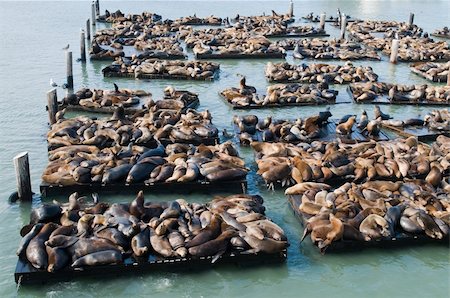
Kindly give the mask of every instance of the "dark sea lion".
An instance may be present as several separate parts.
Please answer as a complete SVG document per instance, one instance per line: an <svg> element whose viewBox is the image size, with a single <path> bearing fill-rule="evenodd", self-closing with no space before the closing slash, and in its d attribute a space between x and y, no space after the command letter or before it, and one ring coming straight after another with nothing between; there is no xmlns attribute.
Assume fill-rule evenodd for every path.
<svg viewBox="0 0 450 298"><path fill-rule="evenodd" d="M174 255L174 252L171 245L170 244L168 238L165 236L158 236L153 229L150 229L150 242L152 247L155 252L165 257L170 257Z"/></svg>
<svg viewBox="0 0 450 298"><path fill-rule="evenodd" d="M147 157L143 159L140 159L137 164L133 165L129 172L127 177L126 180L127 183L135 183L144 181L157 166L162 164L165 162L161 157L157 156L152 156L154 157Z"/></svg>
<svg viewBox="0 0 450 298"><path fill-rule="evenodd" d="M204 228L191 240L186 243L185 247L189 249L191 247L197 246L213 239L214 239L219 236L220 233L221 221L218 215L213 215L209 224Z"/></svg>
<svg viewBox="0 0 450 298"><path fill-rule="evenodd" d="M273 253L277 253L283 250L289 246L289 245L287 241L280 241L265 237L262 240L248 234L244 232L239 232L239 236L253 249L247 251L250 253L251 252L262 252L271 254Z"/></svg>
<svg viewBox="0 0 450 298"><path fill-rule="evenodd" d="M142 215L145 214L144 201L144 194L142 190L140 190L136 198L130 203L130 205L129 209L130 213L138 218L141 218Z"/></svg>
<svg viewBox="0 0 450 298"><path fill-rule="evenodd" d="M46 269L48 265L48 258L47 253L45 249L45 241L47 241L50 235L58 226L57 224L53 223L46 223L39 232L29 243L26 249L26 256L28 260L35 268L40 269Z"/></svg>
<svg viewBox="0 0 450 298"><path fill-rule="evenodd" d="M164 147L160 142L157 147L146 151L139 157L138 162L145 158L155 156L160 156L160 157L165 155L165 149Z"/></svg>
<svg viewBox="0 0 450 298"><path fill-rule="evenodd" d="M18 250L16 251L16 255L20 256L21 255L25 252L27 247L30 242L40 231L44 225L43 223L36 223L32 228L26 235L24 235L20 242Z"/></svg>
<svg viewBox="0 0 450 298"><path fill-rule="evenodd" d="M231 169L227 169L208 174L206 177L209 181L223 181L234 180L243 179L246 177L247 173L248 172L244 169L238 168L229 168Z"/></svg>
<svg viewBox="0 0 450 298"><path fill-rule="evenodd" d="M41 223L54 222L58 222L61 215L62 210L60 206L59 205L51 204L44 204L38 208L34 208L31 212L30 217L30 224Z"/></svg>
<svg viewBox="0 0 450 298"><path fill-rule="evenodd" d="M348 240L365 241L365 238L360 231L353 226L352 226L348 224L344 223L344 227L343 238L344 240Z"/></svg>
<svg viewBox="0 0 450 298"><path fill-rule="evenodd" d="M65 267L69 264L70 258L64 248L56 247L52 247L46 246L46 250L48 257L48 264L47 271L51 273L54 272L58 271Z"/></svg>
<svg viewBox="0 0 450 298"><path fill-rule="evenodd" d="M53 231L49 237L49 239L55 236L60 235L64 235L69 236L74 234L76 230L75 226L74 225L68 226L64 226L64 225L57 228Z"/></svg>
<svg viewBox="0 0 450 298"><path fill-rule="evenodd" d="M229 240L233 237L237 236L237 232L234 230L226 230L220 234L217 238L206 242L200 245L189 248L189 254L193 256L199 257L214 256L212 261L213 263L228 249Z"/></svg>
<svg viewBox="0 0 450 298"><path fill-rule="evenodd" d="M139 257L143 256L148 253L150 246L150 235L149 228L146 228L132 238L131 243L131 247L135 255Z"/></svg>
<svg viewBox="0 0 450 298"><path fill-rule="evenodd" d="M129 172L133 166L132 164L123 164L110 169L109 169L105 171L102 179L102 183L105 184L109 184L117 182L121 180L125 180Z"/></svg>
<svg viewBox="0 0 450 298"><path fill-rule="evenodd" d="M73 262L71 266L75 268L78 267L88 266L105 265L114 264L118 264L122 263L122 257L121 253L116 250L104 250L102 251L94 252L86 255L77 259Z"/></svg>
<svg viewBox="0 0 450 298"><path fill-rule="evenodd" d="M123 248L126 251L129 247L129 241L124 234L117 229L112 227L104 226L106 227L101 228L93 233L96 237L108 240L112 243Z"/></svg>
<svg viewBox="0 0 450 298"><path fill-rule="evenodd" d="M109 204L104 202L99 202L93 207L85 208L84 211L85 213L90 214L102 214L109 208Z"/></svg>

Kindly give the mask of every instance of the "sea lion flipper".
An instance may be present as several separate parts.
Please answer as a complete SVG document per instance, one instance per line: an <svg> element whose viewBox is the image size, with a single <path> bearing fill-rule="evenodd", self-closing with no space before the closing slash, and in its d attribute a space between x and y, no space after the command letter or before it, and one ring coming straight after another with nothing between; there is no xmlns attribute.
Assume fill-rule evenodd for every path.
<svg viewBox="0 0 450 298"><path fill-rule="evenodd" d="M224 254L226 250L224 249L219 251L214 255L214 256L211 261L212 265L213 264Z"/></svg>

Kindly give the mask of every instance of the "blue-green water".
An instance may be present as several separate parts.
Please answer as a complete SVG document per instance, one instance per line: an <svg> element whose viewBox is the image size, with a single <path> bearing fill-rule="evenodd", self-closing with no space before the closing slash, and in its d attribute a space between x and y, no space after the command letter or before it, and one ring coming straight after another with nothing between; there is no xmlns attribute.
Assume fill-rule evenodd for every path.
<svg viewBox="0 0 450 298"><path fill-rule="evenodd" d="M13 275L17 259L15 251L20 240L19 231L22 225L28 222L30 204L8 204L7 197L16 188L12 159L20 151L29 151L33 190L38 192L41 174L47 163L46 147L47 117L45 106L50 77L60 84L65 79L65 57L61 48L70 43L75 58L79 56L79 33L90 13L90 2L53 1L9 2L0 1L0 103L0 167L2 171L0 190L0 260L0 297L18 296L81 297L101 296L124 297L165 296L184 297L215 296L272 297L278 295L290 297L450 297L449 248L432 246L404 248L390 251L372 250L336 255L320 255L309 241L299 245L300 225L290 209L282 191L269 192L254 174L249 175L249 193L259 193L264 197L268 215L284 228L291 243L286 264L253 268L221 266L208 271L175 273L149 273L145 275L123 276L113 279L90 279L39 286L16 288ZM449 25L450 6L448 1L295 1L295 14L298 18L312 11L318 14L324 12L335 15L337 8L352 16L366 19L407 20L410 12L415 12L415 22L429 32ZM248 83L264 91L268 84L264 76L264 68L267 60L225 60L221 62L220 80L214 82L117 80L120 87L148 89L157 97L168 84L199 93L201 102L200 109L211 109L216 126L231 129L231 116L236 113L217 96L218 91L237 83L237 73L246 75ZM198 2L150 1L133 2L115 1L101 1L101 10L131 12L152 11L160 14L165 18L174 18L195 13L199 16L216 15L223 16L267 14L273 9L279 12L287 11L288 1L265 2L242 1L202 1ZM371 65L383 81L405 83L425 83L422 79L410 73L407 64L390 65L384 56L381 62L355 62L355 64ZM102 78L101 69L106 63L87 63L83 65L74 61L75 90L82 86L110 88L114 80ZM313 106L283 109L257 110L254 114L288 118L310 115L321 109ZM424 108L391 106L382 109L398 118L422 115L430 109ZM371 116L371 106L345 104L332 107L333 116L337 117L351 112L358 113L365 107ZM183 196L192 201L208 201L213 195L194 194ZM150 200L176 199L180 196L147 194ZM243 148L241 152L248 164L252 166L252 151ZM349 100L344 86L333 86L340 91L339 100ZM113 196L112 201L130 200L133 196ZM338 30L328 25L326 29L335 37ZM40 199L36 197L33 204L40 204ZM58 90L59 97L63 97L63 90ZM288 62L293 62L292 57L287 57Z"/></svg>

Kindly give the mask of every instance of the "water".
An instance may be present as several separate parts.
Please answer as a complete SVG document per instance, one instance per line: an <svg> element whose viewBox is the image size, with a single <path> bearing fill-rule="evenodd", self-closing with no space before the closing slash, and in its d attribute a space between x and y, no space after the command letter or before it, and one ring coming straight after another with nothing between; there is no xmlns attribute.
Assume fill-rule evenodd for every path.
<svg viewBox="0 0 450 298"><path fill-rule="evenodd" d="M75 58L79 56L79 29L84 27L90 12L90 1L76 2L0 2L0 89L2 93L0 116L0 166L2 170L0 192L0 259L0 297L17 296L34 297L147 296L205 297L216 296L271 297L282 294L291 297L295 296L352 297L361 296L384 297L450 297L449 249L444 247L429 246L397 249L392 251L370 250L350 254L320 255L309 241L299 245L300 225L290 209L282 191L269 192L254 174L249 175L249 191L264 196L268 215L284 228L291 243L286 264L254 268L220 266L209 271L176 273L151 273L140 276L124 276L114 279L89 279L48 285L16 288L13 278L17 258L15 254L20 239L19 230L28 221L31 204L9 204L6 199L15 188L15 182L12 157L24 150L29 152L33 188L37 193L41 174L47 163L45 135L48 129L45 107L50 78L61 84L65 76L65 58L62 49L69 42ZM234 111L216 95L221 89L238 84L237 73L246 75L248 83L264 91L267 85L264 75L265 60L231 60L221 62L220 80L213 82L171 81L157 80L151 81L117 80L120 87L147 89L157 97L168 84L199 93L201 102L200 109L211 109L217 127L231 129L231 115L246 113ZM345 13L358 18L407 20L411 11L415 13L415 22L429 32L449 24L449 1L295 1L296 19L310 12L335 14L338 7ZM101 10L130 12L153 11L168 19L195 13L199 16L214 14L220 16L268 14L273 9L280 12L287 11L289 1L267 2L197 2L147 1L143 2L101 1ZM88 63L84 65L74 62L75 89L85 86L110 89L114 80L102 78L101 69L106 63ZM360 62L364 65L371 65L383 81L406 83L425 83L420 77L410 73L407 64L391 65L384 56L382 62ZM288 118L309 115L321 109L314 107L299 107L286 109L256 110L254 114ZM424 115L430 108L384 106L383 110L400 118ZM359 113L365 108L372 116L372 107L347 104L332 107L333 116L338 117L351 112ZM207 202L212 195L186 195L187 200ZM242 148L241 153L252 168L252 151ZM340 91L339 100L349 100L344 86L333 86ZM147 195L148 199L175 199L179 197ZM117 201L130 200L132 196L115 196L110 199ZM337 37L338 30L327 24L326 29ZM36 196L32 204L40 204L40 199ZM64 93L60 89L57 94L62 97Z"/></svg>

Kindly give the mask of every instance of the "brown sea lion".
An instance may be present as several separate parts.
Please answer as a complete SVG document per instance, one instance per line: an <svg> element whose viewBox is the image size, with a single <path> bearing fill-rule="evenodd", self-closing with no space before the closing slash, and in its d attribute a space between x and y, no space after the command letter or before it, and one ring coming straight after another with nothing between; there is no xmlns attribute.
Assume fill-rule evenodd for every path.
<svg viewBox="0 0 450 298"><path fill-rule="evenodd" d="M106 265L113 264L118 264L122 263L122 257L121 253L116 250L102 250L104 251L99 251L88 254L81 257L77 259L70 265L74 268L86 266Z"/></svg>
<svg viewBox="0 0 450 298"><path fill-rule="evenodd" d="M53 223L46 223L35 237L31 239L26 249L26 256L28 260L35 268L40 269L46 269L48 265L48 256L45 247L45 243L48 239L50 235L58 226L57 224Z"/></svg>
<svg viewBox="0 0 450 298"><path fill-rule="evenodd" d="M336 133L344 135L347 135L351 133L352 132L352 128L355 122L356 118L355 116L351 116L347 121L336 126Z"/></svg>

